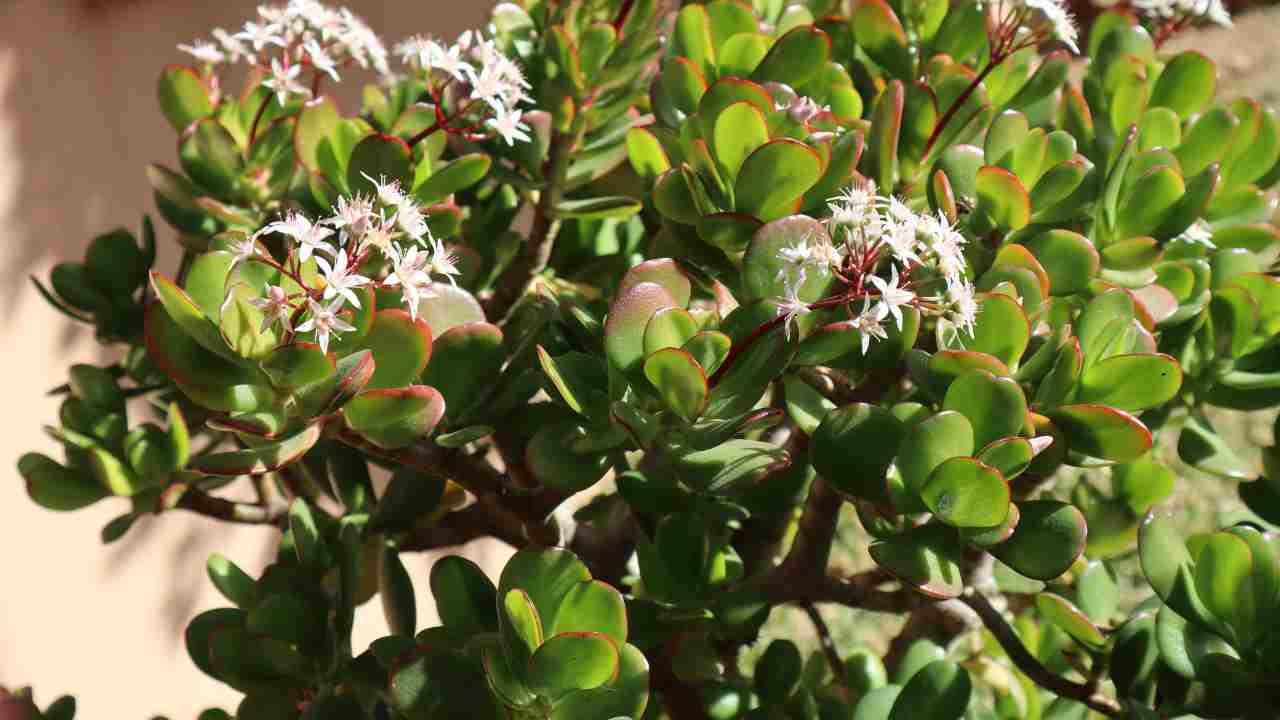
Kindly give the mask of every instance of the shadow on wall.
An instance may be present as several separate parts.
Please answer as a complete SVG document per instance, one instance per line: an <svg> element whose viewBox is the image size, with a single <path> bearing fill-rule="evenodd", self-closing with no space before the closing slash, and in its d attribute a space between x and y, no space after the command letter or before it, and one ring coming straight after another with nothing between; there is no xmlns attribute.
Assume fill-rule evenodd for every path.
<svg viewBox="0 0 1280 720"><path fill-rule="evenodd" d="M59 402L44 391L63 382L70 363L114 361L116 350L97 347L89 330L52 311L32 289L28 275L44 278L57 261L80 258L90 238L120 225L137 232L143 213L155 213L143 168L150 161L176 166L176 135L161 116L155 98L155 80L163 65L186 61L175 45L206 36L213 27L235 28L252 17L259 0L0 0L0 274L0 331L5 339L0 365L7 380L4 432L0 436L0 564L6 568L0 602L0 684L34 684L41 704L64 692L78 694L85 717L192 717L207 704L227 705L233 695L194 669L181 646L180 630L194 613L220 603L203 572L208 554L220 550L247 569L257 572L269 561L275 539L264 529L214 525L194 516L176 515L142 521L117 545L102 549L98 529L125 508L111 499L72 515L44 512L27 499L14 467L19 454L33 450L57 455L55 443L40 433L40 425L56 418ZM448 37L483 23L492 2L429 0L346 0L390 44L415 31ZM375 601L364 607L356 643L376 638L384 629ZM172 268L178 255L171 231L156 217L161 250L157 267ZM353 76L346 79L339 102L351 113L365 78ZM435 615L420 591L420 622L431 622ZM417 558L415 576L425 579L425 561ZM501 563L507 553L481 547Z"/></svg>

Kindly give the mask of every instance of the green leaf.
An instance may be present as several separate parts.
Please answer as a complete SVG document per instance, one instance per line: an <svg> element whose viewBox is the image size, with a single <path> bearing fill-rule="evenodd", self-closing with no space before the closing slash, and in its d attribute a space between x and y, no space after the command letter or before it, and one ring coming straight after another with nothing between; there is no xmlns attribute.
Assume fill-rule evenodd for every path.
<svg viewBox="0 0 1280 720"><path fill-rule="evenodd" d="M188 469L206 475L225 477L233 477L239 475L259 475L274 471L297 460L315 445L321 434L320 423L313 423L284 439L236 451L195 456L187 464Z"/></svg>
<svg viewBox="0 0 1280 720"><path fill-rule="evenodd" d="M836 405L804 381L791 374L783 377L785 402L788 415L802 432L811 435L815 432L824 418Z"/></svg>
<svg viewBox="0 0 1280 720"><path fill-rule="evenodd" d="M1007 516L1010 498L1009 485L998 471L975 458L958 457L947 460L933 470L919 494L932 513L943 523L960 528L986 528L1001 525Z"/></svg>
<svg viewBox="0 0 1280 720"><path fill-rule="evenodd" d="M402 388L371 389L360 393L343 407L343 416L347 427L380 448L389 449L403 447L432 432L442 419L445 411L445 401L436 389L419 384Z"/></svg>
<svg viewBox="0 0 1280 720"><path fill-rule="evenodd" d="M682 8L677 16L671 41L674 54L686 57L696 65L705 77L714 77L716 68L715 51L712 36L710 16L702 5L690 5Z"/></svg>
<svg viewBox="0 0 1280 720"><path fill-rule="evenodd" d="M698 323L684 308L672 307L658 310L648 321L644 335L644 353L650 355L662 349L680 348L700 331Z"/></svg>
<svg viewBox="0 0 1280 720"><path fill-rule="evenodd" d="M867 152L862 157L863 172L882 188L894 188L898 175L898 148L902 125L906 89L901 81L895 80L888 84L878 97L872 110L871 127L866 139ZM873 0L882 5L883 0Z"/></svg>
<svg viewBox="0 0 1280 720"><path fill-rule="evenodd" d="M1020 437L1008 437L996 441L984 447L977 455L977 459L997 470L1007 481L1011 481L1025 470L1034 458L1037 452L1028 439Z"/></svg>
<svg viewBox="0 0 1280 720"><path fill-rule="evenodd" d="M744 101L740 101L730 105L722 111L715 121L713 149L725 178L736 179L743 164L749 155L769 140L769 131L763 114L754 104Z"/></svg>
<svg viewBox="0 0 1280 720"><path fill-rule="evenodd" d="M289 507L289 526L299 561L304 565L316 568L326 568L330 562L325 542L311 508L304 498L297 498Z"/></svg>
<svg viewBox="0 0 1280 720"><path fill-rule="evenodd" d="M352 150L346 173L346 182L353 194L376 195L375 182L397 181L405 191L409 188L413 179L412 162L412 151L404 141L395 137L374 133L359 141Z"/></svg>
<svg viewBox="0 0 1280 720"><path fill-rule="evenodd" d="M676 305L683 308L688 306L692 291L692 284L689 276L676 260L669 258L655 258L638 263L629 269L622 277L615 296L620 297L635 286L643 282L655 283L663 287L675 301Z"/></svg>
<svg viewBox="0 0 1280 720"><path fill-rule="evenodd" d="M150 275L152 288L166 313L181 330L207 350L229 360L236 359L215 325L185 292L170 280L154 270Z"/></svg>
<svg viewBox="0 0 1280 720"><path fill-rule="evenodd" d="M857 43L870 57L898 78L908 78L912 75L913 55L906 34L899 19L888 3L883 0L856 0L850 18Z"/></svg>
<svg viewBox="0 0 1280 720"><path fill-rule="evenodd" d="M1108 406L1131 412L1162 406L1176 395L1182 384L1182 371L1176 360L1167 355L1159 354L1138 353L1112 356L1096 364L1085 372L1081 378L1077 399L1082 402ZM1134 382L1134 378L1141 378L1143 382Z"/></svg>
<svg viewBox="0 0 1280 720"><path fill-rule="evenodd" d="M179 159L184 172L201 186L219 195L230 194L243 170L243 158L239 147L227 129L214 118L206 118L196 122L185 131L179 145Z"/></svg>
<svg viewBox="0 0 1280 720"><path fill-rule="evenodd" d="M633 169L640 177L649 182L654 181L660 175L670 169L671 163L661 143L650 129L644 128L631 128L626 135L626 144L629 159Z"/></svg>
<svg viewBox="0 0 1280 720"><path fill-rule="evenodd" d="M1035 597L1036 607L1043 616L1056 626L1089 648L1099 649L1105 645L1106 639L1100 631L1078 607L1065 598L1054 593L1041 593Z"/></svg>
<svg viewBox="0 0 1280 720"><path fill-rule="evenodd" d="M72 511L86 507L111 494L92 477L62 466L49 457L36 453L27 453L20 457L17 464L18 471L25 481L28 496L41 507L56 511Z"/></svg>
<svg viewBox="0 0 1280 720"><path fill-rule="evenodd" d="M674 465L677 473L686 484L703 492L727 492L753 481L777 467L785 467L790 461L789 453L777 446L763 441L732 439L709 449L683 453L674 459Z"/></svg>
<svg viewBox="0 0 1280 720"><path fill-rule="evenodd" d="M1114 462L1127 462L1137 459L1152 448L1152 435L1142 422L1128 412L1104 405L1083 403L1062 406L1047 412L1048 416L1067 438L1070 449L1081 454Z"/></svg>
<svg viewBox="0 0 1280 720"><path fill-rule="evenodd" d="M1000 560L1020 574L1033 579L1049 581L1057 578L1067 571L1085 549L1087 528L1086 523L1080 511L1070 504L1052 500L1018 502L1020 517L1018 525L1009 540L992 548L991 552Z"/></svg>
<svg viewBox="0 0 1280 720"><path fill-rule="evenodd" d="M1191 177L1199 174L1212 164L1220 161L1228 148L1233 133L1239 122L1226 108L1217 107L1204 113L1184 132L1182 144L1173 150L1181 167L1184 177Z"/></svg>
<svg viewBox="0 0 1280 720"><path fill-rule="evenodd" d="M298 342L277 348L262 361L262 368L275 386L287 390L293 390L324 381L333 376L337 370L333 357L322 352L316 344Z"/></svg>
<svg viewBox="0 0 1280 720"><path fill-rule="evenodd" d="M417 624L415 596L412 582L395 546L389 543L384 543L380 551L378 576L379 592L384 615L388 628L393 635L412 636L416 631Z"/></svg>
<svg viewBox="0 0 1280 720"><path fill-rule="evenodd" d="M1025 188L1015 175L1002 168L991 166L984 166L978 172L975 183L979 212L993 225L1005 231L1017 230L1027 225L1031 216L1030 198Z"/></svg>
<svg viewBox="0 0 1280 720"><path fill-rule="evenodd" d="M473 322L455 326L432 341L430 362L422 377L423 384L435 387L445 400L448 420L451 424L461 418L487 395L491 389L486 384L499 373L506 358L503 348L503 334L497 327L487 323Z"/></svg>
<svg viewBox="0 0 1280 720"><path fill-rule="evenodd" d="M964 716L972 691L972 683L968 671L958 664L944 660L939 660L925 666L910 679L897 697L889 715L889 720L957 720Z"/></svg>
<svg viewBox="0 0 1280 720"><path fill-rule="evenodd" d="M1001 438L1018 434L1026 423L1026 401L1021 388L1016 381L1008 378L997 377L985 371L975 371L959 376L948 389L943 405L944 409L956 411L964 415L972 425L975 447L982 447Z"/></svg>
<svg viewBox="0 0 1280 720"><path fill-rule="evenodd" d="M233 562L219 553L215 553L207 560L207 571L211 581L223 596L239 607L250 610L259 601L259 591L256 581L242 570Z"/></svg>
<svg viewBox="0 0 1280 720"><path fill-rule="evenodd" d="M752 74L752 79L759 83L774 82L785 82L794 87L801 86L820 71L830 58L832 46L831 37L815 26L809 25L794 28L777 39L769 52Z"/></svg>
<svg viewBox="0 0 1280 720"><path fill-rule="evenodd" d="M1055 229L1044 232L1026 243L1027 247L1045 269L1050 279L1051 291L1054 295L1066 295L1084 291L1100 269L1099 253L1088 239L1077 233L1061 229Z"/></svg>
<svg viewBox="0 0 1280 720"><path fill-rule="evenodd" d="M772 705L783 705L790 699L799 687L803 666L803 662L799 650L792 641L784 639L771 641L757 664L754 676L754 685L757 693L763 702Z"/></svg>
<svg viewBox="0 0 1280 720"><path fill-rule="evenodd" d="M620 661L618 648L607 636L599 633L582 632L561 634L547 639L530 658L527 676L530 687L536 692L554 699L574 690L583 690L595 688L613 680L617 675Z"/></svg>
<svg viewBox="0 0 1280 720"><path fill-rule="evenodd" d="M445 490L445 479L438 476L429 476L406 466L401 466L393 473L368 522L368 531L373 532L396 532L406 530L421 518L436 510L439 506Z"/></svg>
<svg viewBox="0 0 1280 720"><path fill-rule="evenodd" d="M193 123L212 114L214 109L208 90L195 70L189 67L180 65L170 65L161 73L158 83L158 94L162 113L176 131L181 132Z"/></svg>
<svg viewBox="0 0 1280 720"><path fill-rule="evenodd" d="M628 632L628 623L625 602L620 592L601 580L592 580L579 583L571 588L562 599L553 625L548 632L553 636L569 633L589 632L604 634L618 647L625 645Z"/></svg>
<svg viewBox="0 0 1280 720"><path fill-rule="evenodd" d="M1025 351L1031 336L1031 327L1019 301L1001 293L983 293L978 300L978 310L971 338L964 338L966 349L988 354L998 359L1011 367L1015 367Z"/></svg>
<svg viewBox="0 0 1280 720"><path fill-rule="evenodd" d="M1247 639L1253 631L1255 609L1251 592L1251 577L1253 570L1253 558L1249 545L1241 538L1228 532L1217 532L1208 536L1196 555L1195 564L1195 582L1198 593L1208 611L1235 630L1237 639Z"/></svg>
<svg viewBox="0 0 1280 720"><path fill-rule="evenodd" d="M605 326L605 352L614 367L628 374L638 369L644 358L644 333L651 316L660 309L677 306L675 299L663 286L653 282L643 281L628 288L619 290L610 309Z"/></svg>
<svg viewBox="0 0 1280 720"><path fill-rule="evenodd" d="M1241 458L1236 453L1215 430L1203 414L1195 412L1188 416L1179 435L1177 447L1178 456L1184 462L1202 471L1228 479L1247 481L1257 476L1256 470Z"/></svg>
<svg viewBox="0 0 1280 720"><path fill-rule="evenodd" d="M762 145L749 155L743 163L735 187L735 210L747 213L765 221L773 220L796 210L805 192L817 182L822 173L822 162L817 152L803 143L786 138L779 138Z"/></svg>
<svg viewBox="0 0 1280 720"><path fill-rule="evenodd" d="M971 456L975 449L973 426L962 412L944 411L906 428L897 451L898 468L908 491L919 493L934 470L945 461L955 457Z"/></svg>
<svg viewBox="0 0 1280 720"><path fill-rule="evenodd" d="M793 215L767 222L755 232L743 258L742 282L744 300L784 297L788 285L800 280L791 266L786 265L780 256L780 251L786 248L814 247L830 240L826 230L819 221L803 215ZM803 282L799 282L796 294L800 300L811 302L821 299L830 285L832 276L827 266L806 265Z"/></svg>
<svg viewBox="0 0 1280 720"><path fill-rule="evenodd" d="M1117 237L1126 238L1150 235L1163 225L1187 190L1182 175L1170 166L1157 166L1141 176L1126 192L1118 218Z"/></svg>
<svg viewBox="0 0 1280 720"><path fill-rule="evenodd" d="M1164 67L1156 83L1149 104L1154 107L1169 107L1185 119L1203 110L1214 97L1216 89L1216 67L1209 58L1199 51L1187 50L1173 57Z"/></svg>
<svg viewBox="0 0 1280 720"><path fill-rule="evenodd" d="M584 220L619 219L629 217L644 208L641 202L631 197L615 196L564 200L555 205L551 210L552 217L564 219L569 218Z"/></svg>
<svg viewBox="0 0 1280 720"><path fill-rule="evenodd" d="M963 579L959 564L960 554L955 531L942 525L931 523L914 528L894 537L873 542L868 549L873 560L904 583L932 598L942 599L958 597L963 589Z"/></svg>
<svg viewBox="0 0 1280 720"><path fill-rule="evenodd" d="M864 403L855 403L830 411L814 432L809 448L811 461L814 467L832 486L845 495L883 504L889 500L886 472L897 454L903 431L902 423L887 410L878 406Z"/></svg>
<svg viewBox="0 0 1280 720"><path fill-rule="evenodd" d="M332 144L331 138L336 132L341 116L336 104L330 97L324 96L307 102L299 112L293 131L293 145L295 154L298 160L309 172L318 173L323 171L319 158L321 145L327 143Z"/></svg>
<svg viewBox="0 0 1280 720"><path fill-rule="evenodd" d="M432 330L422 318L415 320L405 311L397 309L376 311L370 330L360 344L372 352L376 365L373 375L368 384L368 389L399 388L412 384L423 372L431 358L432 348Z"/></svg>
<svg viewBox="0 0 1280 720"><path fill-rule="evenodd" d="M692 422L700 415L708 400L708 388L705 373L693 356L686 351L675 347L667 347L650 354L644 362L644 374L657 390L667 406L688 422Z"/></svg>
<svg viewBox="0 0 1280 720"><path fill-rule="evenodd" d="M609 456L603 453L593 454L581 454L572 449L572 444L586 433L574 422L551 424L539 430L531 439L525 451L525 457L531 471L540 482L558 490L571 493L582 491L598 482L611 466Z"/></svg>

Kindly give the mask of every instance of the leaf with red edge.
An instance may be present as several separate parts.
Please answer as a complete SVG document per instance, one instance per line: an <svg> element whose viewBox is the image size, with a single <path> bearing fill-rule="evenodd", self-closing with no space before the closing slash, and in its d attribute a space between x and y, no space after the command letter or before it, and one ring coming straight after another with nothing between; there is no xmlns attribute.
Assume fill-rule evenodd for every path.
<svg viewBox="0 0 1280 720"><path fill-rule="evenodd" d="M344 406L343 413L346 424L350 429L379 447L390 449L402 447L432 432L444 416L446 402L435 388L419 385L403 388L388 388L368 390L359 394Z"/></svg>
<svg viewBox="0 0 1280 720"><path fill-rule="evenodd" d="M189 460L187 467L193 471L212 476L231 477L242 475L259 475L274 471L297 460L315 445L321 434L321 424L312 423L293 435L278 441L231 452L197 456Z"/></svg>

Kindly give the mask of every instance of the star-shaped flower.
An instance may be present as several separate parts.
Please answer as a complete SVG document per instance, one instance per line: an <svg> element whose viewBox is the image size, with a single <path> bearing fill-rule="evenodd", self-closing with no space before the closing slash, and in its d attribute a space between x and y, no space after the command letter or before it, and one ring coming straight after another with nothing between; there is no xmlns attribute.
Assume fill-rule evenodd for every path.
<svg viewBox="0 0 1280 720"><path fill-rule="evenodd" d="M249 303L263 312L263 322L259 332L265 332L278 320L286 331L290 330L290 317L293 309L288 299L287 293L282 287L274 285L268 285L266 289L266 297L250 299Z"/></svg>
<svg viewBox="0 0 1280 720"><path fill-rule="evenodd" d="M321 256L316 256L316 262L325 278L325 286L323 297L327 300L336 296L343 298L357 308L362 307L354 290L369 284L371 279L354 272L355 268L350 266L346 250L342 248L337 254L332 264ZM338 301L337 307L341 307L342 302Z"/></svg>
<svg viewBox="0 0 1280 720"><path fill-rule="evenodd" d="M319 303L313 299L308 298L310 316L296 328L298 333L314 331L322 352L327 353L331 335L341 332L354 331L355 327L337 315L342 305L342 298L337 298L326 306Z"/></svg>

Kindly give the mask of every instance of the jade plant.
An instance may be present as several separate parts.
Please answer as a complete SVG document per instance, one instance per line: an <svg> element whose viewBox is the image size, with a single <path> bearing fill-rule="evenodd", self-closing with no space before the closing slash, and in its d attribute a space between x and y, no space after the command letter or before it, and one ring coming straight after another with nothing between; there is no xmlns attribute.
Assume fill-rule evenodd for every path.
<svg viewBox="0 0 1280 720"><path fill-rule="evenodd" d="M259 574L214 554L207 571L228 605L196 614L184 632L191 663L244 696L236 709L207 709L199 718L810 719L1277 717L1280 699L1280 454L1266 447L1261 468L1241 459L1219 428L1223 414L1280 407L1280 239L1270 187L1280 181L1280 119L1254 100L1216 101L1216 66L1201 53L1161 48L1182 27L1226 17L1215 1L1114 6L1083 30L1055 0L715 0L678 6L647 0L500 3L485 28L448 41L420 34L388 49L352 12L299 0L260 11L242 30L181 46L195 62L163 69L158 104L176 133L177 158L145 168L165 230L111 231L35 285L58 310L93 329L115 360L71 366L52 435L62 455L25 454L18 464L32 501L58 512L110 501L124 510L101 531L113 543L145 514L260 525L279 550ZM1184 533L1166 507L1188 467L1216 477L1251 510L1245 521L1209 534ZM517 551L495 579L457 553L461 544L496 537ZM354 610L378 597L390 632L367 647L352 646ZM4 717L71 718L70 697L39 709L26 690L0 696ZM891 636L887 646L840 642L829 621ZM786 606L807 615L814 635L777 638ZM325 92L362 75L367 82L354 112ZM413 577L403 554L440 551L428 577ZM429 592L442 624L421 628L415 602ZM157 243L177 243L177 266L156 267ZM838 532L852 557L831 557Z"/></svg>

